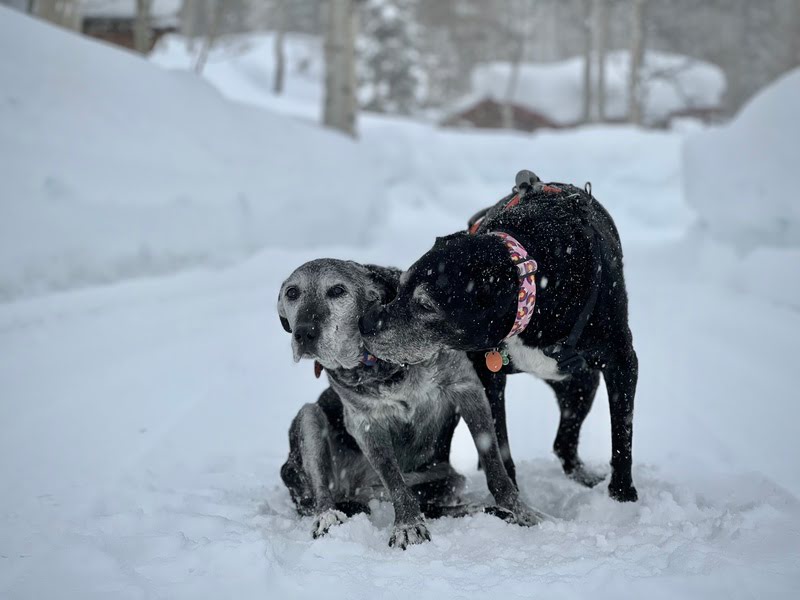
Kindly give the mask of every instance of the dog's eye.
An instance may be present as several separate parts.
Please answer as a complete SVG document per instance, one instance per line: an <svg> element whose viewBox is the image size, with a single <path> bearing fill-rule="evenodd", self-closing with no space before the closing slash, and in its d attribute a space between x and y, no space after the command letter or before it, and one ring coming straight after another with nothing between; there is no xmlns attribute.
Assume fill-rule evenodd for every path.
<svg viewBox="0 0 800 600"><path fill-rule="evenodd" d="M285 295L288 300L295 300L299 297L300 293L299 289L295 286L288 287L285 292Z"/></svg>
<svg viewBox="0 0 800 600"><path fill-rule="evenodd" d="M420 299L416 302L421 311L428 313L436 312L436 306L430 301L426 299Z"/></svg>
<svg viewBox="0 0 800 600"><path fill-rule="evenodd" d="M347 293L346 289L341 285L335 285L330 288L327 292L328 297L335 298L341 297Z"/></svg>

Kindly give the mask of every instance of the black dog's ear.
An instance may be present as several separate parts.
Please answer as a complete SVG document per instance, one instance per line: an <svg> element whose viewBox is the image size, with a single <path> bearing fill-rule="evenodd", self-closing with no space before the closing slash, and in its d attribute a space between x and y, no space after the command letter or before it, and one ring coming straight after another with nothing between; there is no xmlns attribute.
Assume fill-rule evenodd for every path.
<svg viewBox="0 0 800 600"><path fill-rule="evenodd" d="M370 280L377 289L380 297L376 299L385 304L391 301L395 298L399 286L400 270L392 267L386 267L369 264L363 265L367 269Z"/></svg>
<svg viewBox="0 0 800 600"><path fill-rule="evenodd" d="M290 326L289 322L285 317L281 316L279 317L282 326L286 332L291 333L292 333L292 330Z"/></svg>
<svg viewBox="0 0 800 600"><path fill-rule="evenodd" d="M448 246L451 241L460 239L470 234L466 231L458 231L458 232L441 237L436 237L433 248L437 249Z"/></svg>

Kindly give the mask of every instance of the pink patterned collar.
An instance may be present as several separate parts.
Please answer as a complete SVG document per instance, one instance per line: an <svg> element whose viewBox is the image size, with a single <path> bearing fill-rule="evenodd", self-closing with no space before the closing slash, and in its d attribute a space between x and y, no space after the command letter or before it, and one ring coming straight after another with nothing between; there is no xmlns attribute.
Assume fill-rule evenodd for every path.
<svg viewBox="0 0 800 600"><path fill-rule="evenodd" d="M538 268L536 261L529 256L525 248L512 236L504 232L494 231L489 233L502 239L517 270L519 281L519 288L516 314L514 323L510 331L504 339L517 335L524 331L532 318L536 300L536 287L535 274Z"/></svg>

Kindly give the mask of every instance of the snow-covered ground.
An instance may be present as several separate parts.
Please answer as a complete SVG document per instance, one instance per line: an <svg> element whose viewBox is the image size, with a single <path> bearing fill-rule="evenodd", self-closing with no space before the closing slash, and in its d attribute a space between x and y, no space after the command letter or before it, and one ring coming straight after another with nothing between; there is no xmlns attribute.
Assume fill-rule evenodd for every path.
<svg viewBox="0 0 800 600"><path fill-rule="evenodd" d="M794 598L800 585L800 477L795 348L800 319L796 306L775 302L761 285L780 285L755 271L734 282L713 275L740 259L733 251L690 235L695 213L683 202L682 135L604 128L536 136L442 132L421 123L366 117L357 144L311 125L311 99L294 102L292 116L278 115L265 85L245 100L272 111L231 104L185 73L171 73L122 53L0 11L0 80L11 83L0 90L0 177L14 193L0 196L0 281L15 298L0 305L0 598L28 598L583 598ZM558 413L549 389L529 376L511 377L508 393L510 437L524 495L556 520L525 530L484 515L431 522L432 542L403 552L387 547L391 508L383 504L312 542L309 519L298 519L277 474L288 450L287 428L294 413L324 388L306 363L295 365L273 307L281 279L300 262L324 255L406 266L440 234L459 228L474 210L506 192L518 167L531 167L548 179L588 180L619 222L625 244L633 329L642 367L635 423L634 477L642 500L635 504L614 504L603 487L589 491L565 479L550 451ZM607 401L601 392L583 431L581 453L596 468L606 468L610 452ZM247 181L253 184L254 242L243 244L219 224ZM467 435L458 430L452 461L469 476L471 494L480 499L487 492ZM106 131L143 101L114 91L135 86L152 94L149 114L119 137ZM185 268L165 264L187 232L199 257ZM211 56L209 81L236 81L241 72L234 60L227 70ZM152 257L128 272L114 265L139 245ZM41 182L55 170L71 182L67 196L55 194ZM84 249L80 277L58 259L73 248ZM63 68L57 79L32 48L42 43ZM183 189L188 209L158 193L165 187ZM211 128L203 156L191 151L203 126ZM16 69L10 64L28 56L38 68ZM238 126L204 123L228 115ZM234 98L243 90L234 82L223 94ZM314 170L327 161L332 180ZM33 267L47 264L47 280Z"/></svg>

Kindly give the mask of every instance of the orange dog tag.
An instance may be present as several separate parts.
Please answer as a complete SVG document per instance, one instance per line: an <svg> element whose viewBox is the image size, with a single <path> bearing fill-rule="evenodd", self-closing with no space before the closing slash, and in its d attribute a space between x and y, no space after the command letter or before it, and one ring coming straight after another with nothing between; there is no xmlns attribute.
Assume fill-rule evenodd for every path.
<svg viewBox="0 0 800 600"><path fill-rule="evenodd" d="M494 351L487 352L485 356L486 364L487 367L490 371L495 373L500 371L503 366L503 358L499 351L493 350Z"/></svg>
<svg viewBox="0 0 800 600"><path fill-rule="evenodd" d="M317 361L315 361L314 364L314 373L316 378L319 379L323 370L323 366Z"/></svg>

